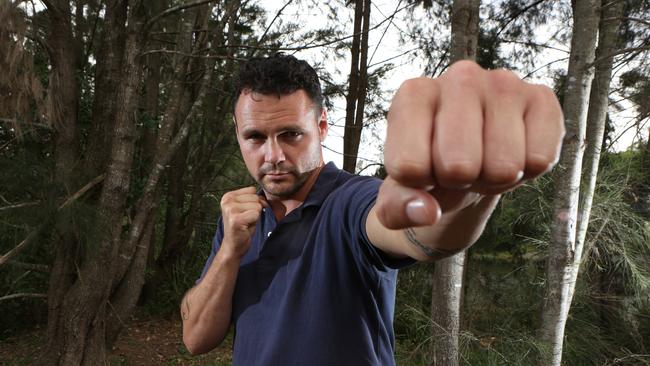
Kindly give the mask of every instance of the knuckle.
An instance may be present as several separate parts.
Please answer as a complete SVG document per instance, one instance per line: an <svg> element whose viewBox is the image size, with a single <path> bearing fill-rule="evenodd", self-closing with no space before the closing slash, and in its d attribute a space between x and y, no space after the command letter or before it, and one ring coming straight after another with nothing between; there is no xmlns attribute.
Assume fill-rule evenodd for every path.
<svg viewBox="0 0 650 366"><path fill-rule="evenodd" d="M396 97L403 97L422 96L423 93L427 93L431 88L433 84L433 80L427 77L418 77L416 78L408 79L401 84L396 94Z"/></svg>
<svg viewBox="0 0 650 366"><path fill-rule="evenodd" d="M378 221L383 224L386 228L391 229L396 229L397 227L394 219L393 210L390 206L391 198L391 188L394 184L390 179L386 179L381 185L378 193L378 197L376 205L376 213Z"/></svg>
<svg viewBox="0 0 650 366"><path fill-rule="evenodd" d="M466 60L461 60L451 65L449 69L445 74L448 77L454 79L455 82L465 87L472 86L476 85L480 80L482 75L485 71L479 65L472 61Z"/></svg>
<svg viewBox="0 0 650 366"><path fill-rule="evenodd" d="M524 83L514 72L502 69L497 70L493 70L488 72L488 77L490 88L490 90L500 93L507 93L511 94L515 93L519 93Z"/></svg>
<svg viewBox="0 0 650 366"><path fill-rule="evenodd" d="M565 127L563 111L556 94L550 87L543 85L535 85L532 92L534 100L542 103L546 108L550 122L556 124L552 127L557 129L560 138L564 137L566 131Z"/></svg>
<svg viewBox="0 0 650 366"><path fill-rule="evenodd" d="M523 175L523 171L521 165L516 163L500 161L495 164L491 164L487 166L484 172L484 179L490 183L499 185L500 184L505 184L517 182L521 179Z"/></svg>
<svg viewBox="0 0 650 366"><path fill-rule="evenodd" d="M529 175L537 175L545 172L549 170L554 164L556 160L554 156L547 155L539 153L536 153L527 155L526 164L526 170Z"/></svg>
<svg viewBox="0 0 650 366"><path fill-rule="evenodd" d="M396 229L399 227L395 221L390 209L386 204L378 203L377 210L377 218L386 228L391 229Z"/></svg>
<svg viewBox="0 0 650 366"><path fill-rule="evenodd" d="M430 175L430 170L427 165L405 159L398 156L391 162L386 162L386 170L389 176L398 181L405 181L413 179L420 179Z"/></svg>
<svg viewBox="0 0 650 366"><path fill-rule="evenodd" d="M401 84L400 89L403 89L407 91L418 92L424 87L430 83L431 79L427 77L415 77L417 78L412 78L405 81Z"/></svg>
<svg viewBox="0 0 650 366"><path fill-rule="evenodd" d="M480 167L475 163L471 161L447 161L442 164L440 168L436 173L437 178L442 181L453 182L458 182L469 183L477 180L480 173Z"/></svg>
<svg viewBox="0 0 650 366"><path fill-rule="evenodd" d="M233 215L234 217L234 212L232 206L228 205L224 205L223 207L222 205L222 216L232 219Z"/></svg>

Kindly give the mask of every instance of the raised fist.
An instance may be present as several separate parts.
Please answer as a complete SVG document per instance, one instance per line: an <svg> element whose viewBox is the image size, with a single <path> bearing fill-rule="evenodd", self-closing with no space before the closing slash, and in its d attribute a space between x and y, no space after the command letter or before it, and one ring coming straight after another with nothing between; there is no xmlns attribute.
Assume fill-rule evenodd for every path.
<svg viewBox="0 0 650 366"><path fill-rule="evenodd" d="M263 207L268 207L268 203L263 198L256 194L256 190L253 186L240 189L223 194L221 201L221 209L224 228L224 239L223 237L221 248L240 258L243 257L250 247L251 239L258 221Z"/></svg>

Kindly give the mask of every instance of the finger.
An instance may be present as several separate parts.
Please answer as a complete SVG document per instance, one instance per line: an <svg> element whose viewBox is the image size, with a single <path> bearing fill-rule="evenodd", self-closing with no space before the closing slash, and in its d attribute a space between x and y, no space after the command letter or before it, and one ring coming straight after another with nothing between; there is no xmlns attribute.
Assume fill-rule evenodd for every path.
<svg viewBox="0 0 650 366"><path fill-rule="evenodd" d="M263 207L263 205L258 201L254 202L250 202L240 203L233 205L233 213L239 213L247 211L261 211Z"/></svg>
<svg viewBox="0 0 650 366"><path fill-rule="evenodd" d="M552 169L559 159L563 137L565 133L564 120L561 107L554 93L550 88L540 85L530 85L527 93L527 108L524 115L524 121L526 128L526 148L525 177L530 178L538 176Z"/></svg>
<svg viewBox="0 0 650 366"><path fill-rule="evenodd" d="M414 187L421 187L433 184L433 177L431 155L431 149L432 127L438 93L437 82L427 78L409 79L401 85L392 102L388 116L388 124L384 155L387 174L404 185Z"/></svg>
<svg viewBox="0 0 650 366"><path fill-rule="evenodd" d="M258 202L260 201L260 197L258 194L254 193L246 193L235 196L234 200L239 203L252 202Z"/></svg>
<svg viewBox="0 0 650 366"><path fill-rule="evenodd" d="M481 176L480 180L482 184L492 188L501 187L507 189L521 180L523 176L526 156L526 133L523 118L526 98L522 95L525 84L513 73L502 69L488 72L487 78L486 89L488 91L485 105L483 138L484 152Z"/></svg>
<svg viewBox="0 0 650 366"><path fill-rule="evenodd" d="M389 176L386 179L380 188L377 201L375 206L379 222L387 228L392 229L397 229L409 227L431 225L437 222L441 215L440 208L438 204L434 198L424 190L403 186Z"/></svg>
<svg viewBox="0 0 650 366"><path fill-rule="evenodd" d="M472 184L480 174L482 158L482 125L483 121L481 96L482 86L483 70L473 62L456 62L441 79L441 93L439 109L436 114L433 135L433 164L435 172L435 178L440 186L447 188L464 188Z"/></svg>
<svg viewBox="0 0 650 366"><path fill-rule="evenodd" d="M255 187L245 187L240 189L227 192L222 196L221 202L222 204L227 202L234 201L235 201L238 196L249 194L255 194L256 190Z"/></svg>
<svg viewBox="0 0 650 366"><path fill-rule="evenodd" d="M434 197L434 198L440 207L441 211L446 214L452 212L454 212L467 207L480 199L481 195L480 193L475 191L474 188L468 190L448 189L437 187L428 192Z"/></svg>
<svg viewBox="0 0 650 366"><path fill-rule="evenodd" d="M236 216L236 222L248 228L254 226L258 221L260 217L260 211L258 210L248 210L238 213Z"/></svg>
<svg viewBox="0 0 650 366"><path fill-rule="evenodd" d="M231 192L237 195L246 194L253 194L257 192L257 191L256 187L252 186L247 187L241 188L239 189Z"/></svg>

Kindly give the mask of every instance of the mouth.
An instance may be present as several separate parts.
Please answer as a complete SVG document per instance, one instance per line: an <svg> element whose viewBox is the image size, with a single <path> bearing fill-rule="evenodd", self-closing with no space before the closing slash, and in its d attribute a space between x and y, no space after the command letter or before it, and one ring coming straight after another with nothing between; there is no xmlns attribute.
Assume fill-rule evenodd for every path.
<svg viewBox="0 0 650 366"><path fill-rule="evenodd" d="M281 178L289 175L289 173L287 172L268 172L264 174L270 178Z"/></svg>

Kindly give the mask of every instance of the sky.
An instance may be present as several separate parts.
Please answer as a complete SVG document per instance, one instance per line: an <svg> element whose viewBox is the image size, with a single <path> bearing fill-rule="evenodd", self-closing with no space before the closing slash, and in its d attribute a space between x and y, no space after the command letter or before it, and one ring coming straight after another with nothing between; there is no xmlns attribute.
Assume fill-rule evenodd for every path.
<svg viewBox="0 0 650 366"><path fill-rule="evenodd" d="M389 60L395 64L395 68L389 73L381 85L386 91L386 109L389 104L391 96L403 80L424 75L424 60L420 57L415 57L417 52L409 52L418 46L411 44L400 44L399 35L407 31L409 26L398 16L391 22L385 22L379 27L370 31L369 44L370 53L373 57L369 64ZM541 53L539 59L540 63L550 65L527 77L527 81L545 84L551 86L552 80L547 76L549 71L567 68L569 45L560 43L551 36L556 25L550 24L535 31L537 42L552 46ZM334 106L329 110L330 132L324 143L324 156L326 161L334 161L340 168L342 164L343 141L342 137L345 112L345 100L341 98L333 100ZM385 122L378 125L374 135L364 129L359 155L358 167L381 162L382 153L381 149L385 128ZM281 16L285 22L297 20L307 28L322 24L324 18L322 10L288 5ZM376 24L385 20L386 16L394 12L398 2L374 0L371 10L371 27ZM610 113L617 125L617 133L623 132L635 116L631 105L623 103L624 111L617 112L610 108ZM328 70L338 76L338 81L343 81L347 78L349 67L349 56L345 58L327 65ZM613 149L618 151L626 149L634 140L637 134L636 129L630 129L615 141ZM353 18L353 8L341 8L337 12L338 21L345 21L347 34L352 34ZM295 53L296 57L315 63L322 59L322 49L312 49ZM262 0L258 2L269 11L270 19L287 1ZM506 53L514 44L503 46ZM369 169L363 174L372 174L375 168ZM448 33L440 36L448 37Z"/></svg>
<svg viewBox="0 0 650 366"><path fill-rule="evenodd" d="M394 17L392 21L385 21L387 17L398 9L403 9L407 1L373 0L371 11L371 28L369 40L370 57L369 64L380 64L387 60L396 65L382 82L381 87L385 93L384 109L388 109L391 97L403 81L424 75L424 61L422 57L418 57L417 46L413 44L401 44L399 40L401 34L408 32L408 25L401 16ZM326 21L321 2L314 0L316 6L298 5L306 1L281 0L257 0L256 3L268 10L268 21L271 21L278 10L289 3L273 26L295 20L304 25L304 30L316 29ZM552 80L547 76L551 70L566 69L569 46L554 40L552 36L553 30L559 26L569 27L570 24L560 25L550 24L545 27L540 27L536 32L537 43L546 44L552 47L545 50L539 55L540 62L550 65L529 76L525 80L551 86ZM330 132L323 144L325 161L333 161L342 168L343 140L343 129L345 114L345 100L342 98L332 99L333 106L329 111ZM610 107L609 112L616 126L615 141L612 148L616 151L625 150L641 136L647 139L648 129L629 128L635 121L635 114L632 106L629 102L621 101L621 111ZM375 125L375 131L364 130L360 147L358 167L381 163L383 141L385 134L385 121ZM346 57L334 62L327 63L326 67L338 82L346 81L349 70L349 54L345 53ZM337 22L345 23L345 34L353 34L353 9L340 6L337 10ZM323 48L315 48L295 53L296 57L304 59L314 65L323 59ZM497 2L500 0L483 0L483 4ZM615 73L615 78L626 70L618 69ZM516 44L504 45L504 52ZM363 174L372 174L375 168L366 170ZM35 2L37 9L44 7L40 2ZM449 37L448 30L440 37ZM371 29L380 22L384 22L381 26ZM406 10L401 10L399 14L405 14ZM483 12L480 17L485 21Z"/></svg>

